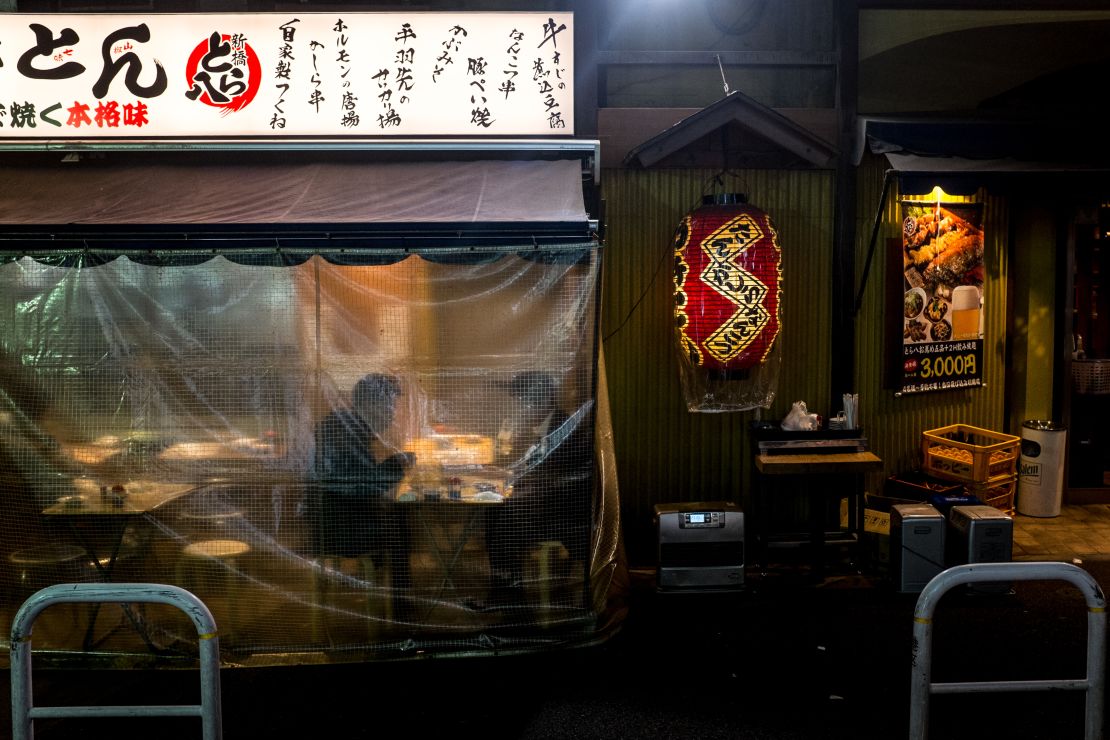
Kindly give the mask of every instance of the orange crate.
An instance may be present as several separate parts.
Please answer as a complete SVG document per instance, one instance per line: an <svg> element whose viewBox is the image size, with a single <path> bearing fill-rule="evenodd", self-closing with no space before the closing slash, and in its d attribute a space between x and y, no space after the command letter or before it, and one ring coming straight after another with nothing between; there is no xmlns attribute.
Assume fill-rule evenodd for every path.
<svg viewBox="0 0 1110 740"><path fill-rule="evenodd" d="M1017 485L1017 475L1005 477L1002 481L994 481L984 484L968 484L964 486L966 493L975 496L986 505L994 507L1012 515L1014 511L1015 497Z"/></svg>
<svg viewBox="0 0 1110 740"><path fill-rule="evenodd" d="M998 485L1017 473L1017 463L1020 452L1020 438L963 424L956 424L923 432L922 445L925 473L941 478L974 484L987 484Z"/></svg>

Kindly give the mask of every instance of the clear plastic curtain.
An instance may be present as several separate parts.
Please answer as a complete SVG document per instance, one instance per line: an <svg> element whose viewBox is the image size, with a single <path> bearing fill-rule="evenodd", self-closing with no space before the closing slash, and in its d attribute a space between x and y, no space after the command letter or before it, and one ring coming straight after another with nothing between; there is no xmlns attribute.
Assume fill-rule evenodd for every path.
<svg viewBox="0 0 1110 740"><path fill-rule="evenodd" d="M317 256L288 267L241 265L220 256L189 266L152 266L121 257L93 266L53 266L24 257L0 266L0 499L6 579L2 609L13 611L35 586L78 579L175 583L195 592L214 610L227 646L243 661L261 664L305 651L349 658L434 651L464 653L592 639L605 625L606 598L619 570L619 534L607 407L599 407L596 299L601 254L586 244L570 259L536 260L508 254L457 264L412 256L387 265L343 266ZM174 614L114 606L55 619L35 643L112 652L188 650L192 630Z"/></svg>

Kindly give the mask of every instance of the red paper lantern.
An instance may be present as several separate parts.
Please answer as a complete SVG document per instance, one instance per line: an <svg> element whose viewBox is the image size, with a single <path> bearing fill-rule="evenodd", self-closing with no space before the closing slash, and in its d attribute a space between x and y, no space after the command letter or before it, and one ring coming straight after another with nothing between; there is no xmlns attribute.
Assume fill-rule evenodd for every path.
<svg viewBox="0 0 1110 740"><path fill-rule="evenodd" d="M781 276L781 252L773 222L765 212L746 203L746 198L738 193L703 197L702 205L683 218L674 236L674 276L676 335L680 350L692 365L712 370L725 371L748 369L758 365L768 357L780 330Z"/></svg>

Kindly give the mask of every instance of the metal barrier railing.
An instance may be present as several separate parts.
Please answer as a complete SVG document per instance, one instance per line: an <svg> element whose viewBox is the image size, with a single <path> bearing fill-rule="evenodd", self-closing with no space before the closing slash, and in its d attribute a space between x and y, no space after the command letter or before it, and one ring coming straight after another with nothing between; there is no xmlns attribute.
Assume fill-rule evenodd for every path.
<svg viewBox="0 0 1110 740"><path fill-rule="evenodd" d="M222 736L222 718L220 702L219 648L216 624L208 608L193 594L176 586L138 583L81 583L53 585L36 592L21 606L13 620L11 635L11 676L13 740L33 740L35 718L151 717L201 717L203 740L219 740ZM34 622L45 608L59 603L159 603L176 607L190 618L197 630L199 641L201 695L199 705L75 706L34 707L31 682L32 664L31 636Z"/></svg>
<svg viewBox="0 0 1110 740"><path fill-rule="evenodd" d="M930 581L919 596L914 615L909 739L926 740L931 694L980 693L1014 691L1081 690L1086 692L1084 740L1098 740L1102 738L1105 673L1106 605L1104 594L1095 579L1087 572L1071 564L1059 562L1009 562L961 565L943 571ZM931 676L933 615L940 597L950 589L963 584L979 582L1009 582L1038 580L1060 580L1073 584L1082 592L1087 604L1087 674L1085 679L966 682L932 683Z"/></svg>

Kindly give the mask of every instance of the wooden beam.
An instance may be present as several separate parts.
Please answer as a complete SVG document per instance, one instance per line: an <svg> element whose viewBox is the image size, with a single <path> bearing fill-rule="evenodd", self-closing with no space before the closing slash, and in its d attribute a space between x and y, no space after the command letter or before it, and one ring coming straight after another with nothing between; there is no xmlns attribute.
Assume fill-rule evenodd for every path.
<svg viewBox="0 0 1110 740"><path fill-rule="evenodd" d="M836 0L837 42L840 59L837 78L840 158L837 165L834 219L834 241L832 247L832 281L830 315L830 346L844 348L830 369L830 386L829 409L839 408L843 393L856 392L855 346L856 342L855 319L853 312L855 288L855 260L857 189L856 167L851 156L856 134L858 79L858 13L856 0Z"/></svg>
<svg viewBox="0 0 1110 740"><path fill-rule="evenodd" d="M575 33L574 40L575 68L575 135L581 137L595 137L598 130L598 111L600 104L599 80L597 59L598 53L598 14L596 4L593 0L576 0L573 5Z"/></svg>
<svg viewBox="0 0 1110 740"><path fill-rule="evenodd" d="M631 50L598 50L596 61L600 65L716 65L718 55L722 65L755 66L835 66L837 61L836 53L830 52L776 51L671 51Z"/></svg>

